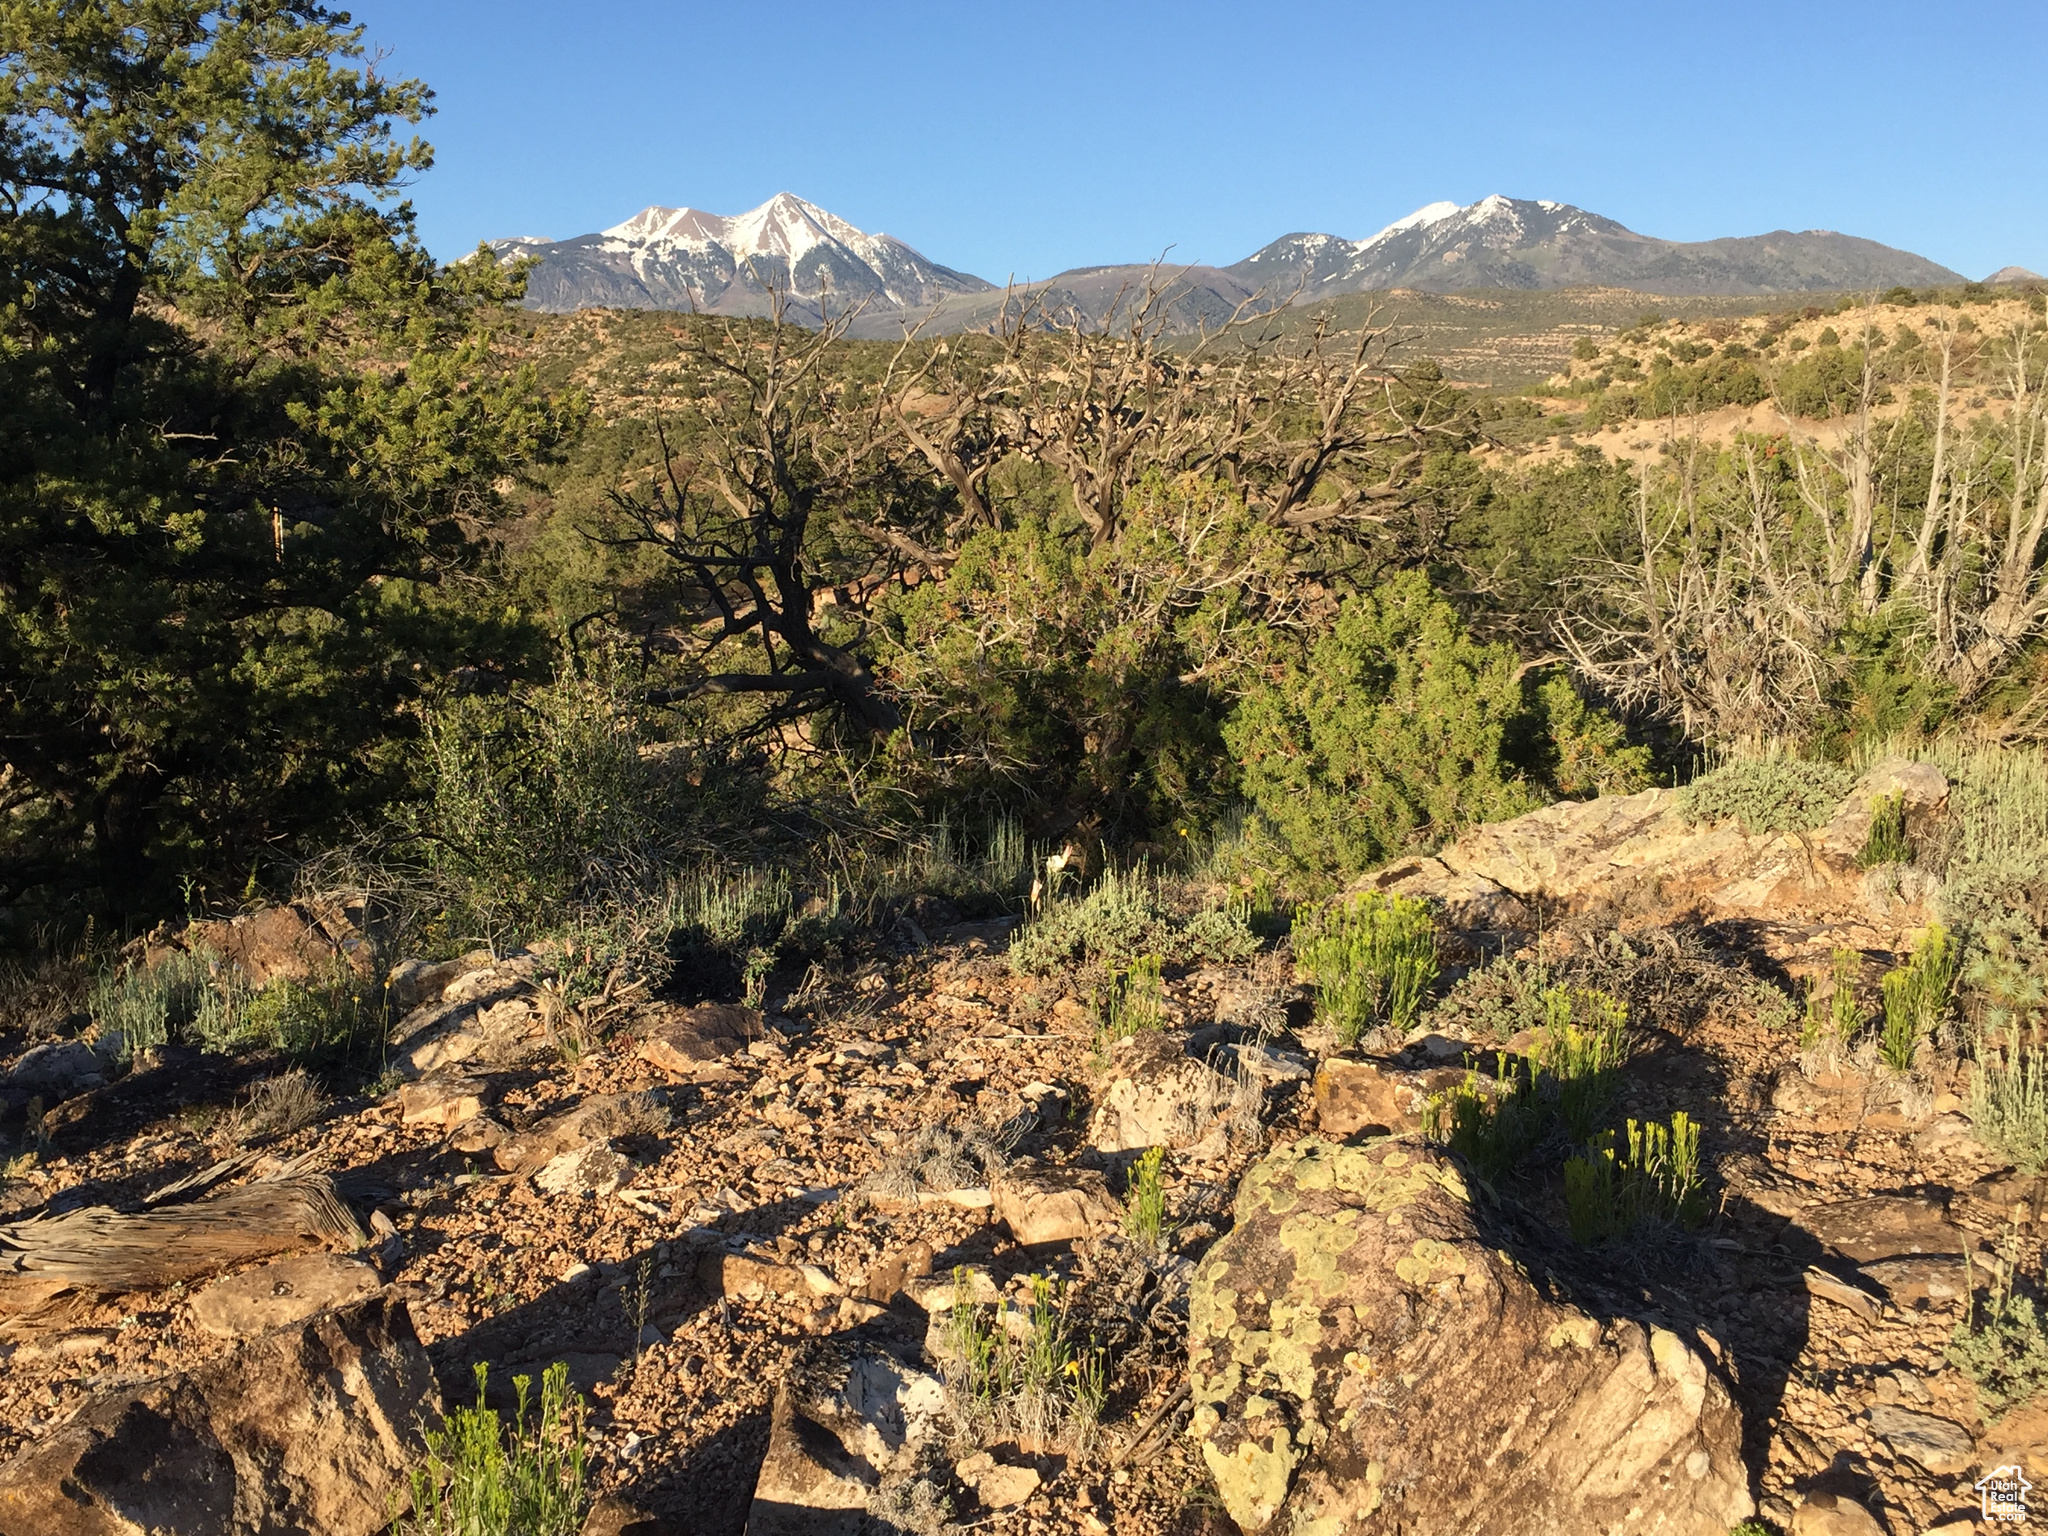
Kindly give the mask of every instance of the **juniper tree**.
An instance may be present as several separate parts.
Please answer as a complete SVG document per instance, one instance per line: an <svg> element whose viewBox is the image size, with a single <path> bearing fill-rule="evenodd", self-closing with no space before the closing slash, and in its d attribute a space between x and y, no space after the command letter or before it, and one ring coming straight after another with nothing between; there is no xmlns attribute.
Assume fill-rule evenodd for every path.
<svg viewBox="0 0 2048 1536"><path fill-rule="evenodd" d="M473 557L502 479L550 443L564 419L529 377L493 362L492 341L520 278L485 260L440 268L421 246L399 189L432 161L429 147L404 131L431 111L427 88L378 73L348 16L305 0L8 0L0 6L0 805L0 900L97 884L113 904L133 909L177 867L236 865L390 787L406 700L456 659L504 655L519 643L516 620L467 616L441 590Z"/></svg>

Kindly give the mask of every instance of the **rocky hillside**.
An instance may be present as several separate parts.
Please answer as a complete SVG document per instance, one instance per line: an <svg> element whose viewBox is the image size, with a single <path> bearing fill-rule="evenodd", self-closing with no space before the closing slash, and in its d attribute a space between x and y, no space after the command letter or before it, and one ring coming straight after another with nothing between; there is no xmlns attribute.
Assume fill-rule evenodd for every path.
<svg viewBox="0 0 2048 1536"><path fill-rule="evenodd" d="M1367 887L1430 902L1442 971L1414 1024L1340 1040L1284 946L1223 962L1170 943L1156 995L1143 968L1072 970L1099 935L1071 900L1028 922L966 922L927 899L860 955L770 979L763 1009L682 996L581 1012L566 1007L559 948L395 968L388 1072L360 1092L335 1092L274 1058L163 1046L123 1064L119 1041L56 1027L8 1037L0 1254L0 1532L155 1527L164 1498L209 1511L190 1529L379 1531L441 1408L557 1363L585 1398L593 1532L784 1532L1665 1532L1720 1536L1753 1514L1803 1534L1966 1530L1976 1477L2002 1464L2048 1473L2048 1406L2004 1403L1950 1361L1951 1332L2001 1261L2037 1250L2042 1184L1979 1138L1965 1068L1935 1034L1889 1062L1864 1026L1925 934L1941 880L1912 862L1865 867L1876 819L1917 848L1937 847L1956 812L1948 782L1926 764L1885 763L1798 831L1755 830L1666 791L1550 808L1377 873ZM1698 1185L1604 1226L1546 1130L1503 1159L1505 1115L1566 1116L1576 1103L1602 1125L1696 1127ZM205 950L260 981L365 955L348 910L304 906L167 935L155 958ZM1554 1054L1587 999L1613 1029L1614 1057L1589 1079ZM1244 955L1219 912L1170 929Z"/></svg>

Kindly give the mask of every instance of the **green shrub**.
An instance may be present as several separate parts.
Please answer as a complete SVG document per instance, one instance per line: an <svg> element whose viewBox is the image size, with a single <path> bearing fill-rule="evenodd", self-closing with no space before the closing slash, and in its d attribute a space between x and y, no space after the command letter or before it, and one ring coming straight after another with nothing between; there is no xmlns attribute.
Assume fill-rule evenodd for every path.
<svg viewBox="0 0 2048 1536"><path fill-rule="evenodd" d="M1969 1110L1973 1133L1985 1144L2010 1159L2027 1174L2038 1174L2048 1167L2048 1054L2037 1048L2021 1047L1999 1053L1977 1063L1971 1084Z"/></svg>
<svg viewBox="0 0 2048 1536"><path fill-rule="evenodd" d="M476 1366L478 1401L474 1408L457 1408L445 1415L440 1428L426 1430L427 1462L410 1477L411 1513L394 1521L401 1536L577 1536L587 1511L582 1397L569 1389L567 1366L558 1362L543 1373L536 1415L528 1422L530 1377L514 1376L517 1405L510 1426L502 1425L497 1411L483 1406L487 1366Z"/></svg>
<svg viewBox="0 0 2048 1536"><path fill-rule="evenodd" d="M1619 1071L1626 1058L1627 1004L1598 989L1551 988L1542 995L1546 1017L1536 1054L1538 1069L1555 1084L1557 1114L1572 1142L1583 1142L1593 1134L1617 1092Z"/></svg>
<svg viewBox="0 0 2048 1536"><path fill-rule="evenodd" d="M1511 817L1535 808L1550 796L1539 780L1543 723L1512 650L1471 640L1453 610L1418 573L1405 573L1345 602L1336 623L1311 646L1306 656L1252 682L1223 728L1226 743L1239 764L1243 791L1301 869L1349 877L1412 845L1447 837L1468 824Z"/></svg>
<svg viewBox="0 0 2048 1536"><path fill-rule="evenodd" d="M1974 1274L1970 1275L1967 1310L1955 1327L1945 1353L1947 1360L1973 1380L1984 1416L1992 1420L2036 1397L2048 1383L2048 1334L2033 1298L2015 1293L2016 1244L2009 1240L2005 1252L1993 1260L1987 1299L1981 1308L1976 1302ZM1966 1247L1966 1274L1973 1270Z"/></svg>
<svg viewBox="0 0 2048 1536"><path fill-rule="evenodd" d="M1232 908L1210 908L1197 912L1183 925L1178 936L1179 947L1186 956L1226 964L1242 963L1258 952L1262 943L1249 918L1254 915L1249 907L1242 911Z"/></svg>
<svg viewBox="0 0 2048 1536"><path fill-rule="evenodd" d="M1855 784L1855 775L1844 768L1788 757L1740 758L1694 780L1679 793L1678 807L1687 821L1696 824L1735 819L1752 835L1813 831L1827 822Z"/></svg>
<svg viewBox="0 0 2048 1536"><path fill-rule="evenodd" d="M1894 1071L1909 1071L1921 1041L1932 1035L1947 1008L1956 970L1956 950L1946 929L1938 922L1925 929L1910 960L1883 979L1884 1020L1879 1041L1880 1056Z"/></svg>
<svg viewBox="0 0 2048 1536"><path fill-rule="evenodd" d="M1548 968L1538 961L1525 961L1501 954L1468 971L1453 986L1437 1011L1462 1017L1460 1026L1472 1035L1503 1044L1521 1032L1544 1022L1542 997L1550 987Z"/></svg>
<svg viewBox="0 0 2048 1536"><path fill-rule="evenodd" d="M1101 1048L1144 1031L1164 1027L1164 989L1160 956L1140 956L1126 968L1111 975L1106 986L1096 995L1096 1044Z"/></svg>
<svg viewBox="0 0 2048 1536"><path fill-rule="evenodd" d="M1071 1293L1049 1276L1032 1276L1032 1299L1018 1338L970 1298L962 1275L956 1272L955 1300L946 1323L952 1357L944 1363L956 1413L972 1428L1044 1441L1062 1433L1072 1442L1086 1442L1106 1401L1106 1356L1092 1341L1083 1344L1071 1316Z"/></svg>
<svg viewBox="0 0 2048 1536"><path fill-rule="evenodd" d="M384 1038L380 996L339 959L325 973L307 978L278 977L259 989L250 987L241 971L205 952L174 952L153 967L102 976L93 991L92 1013L100 1035L120 1037L122 1055L129 1057L173 1040L221 1054L255 1046L307 1061L374 1054Z"/></svg>
<svg viewBox="0 0 2048 1536"><path fill-rule="evenodd" d="M118 1057L127 1060L182 1036L213 997L220 961L208 951L172 952L155 965L107 972L94 981L88 1006L98 1035L103 1039L118 1037Z"/></svg>
<svg viewBox="0 0 2048 1536"><path fill-rule="evenodd" d="M1170 947L1172 926L1160 903L1154 883L1145 870L1118 871L1112 868L1084 896L1052 899L1013 936L1008 954L1012 968L1023 974L1043 974L1087 962L1120 967L1144 953L1165 953Z"/></svg>
<svg viewBox="0 0 2048 1536"><path fill-rule="evenodd" d="M1654 1122L1626 1122L1627 1156L1618 1157L1613 1131L1600 1132L1581 1153L1567 1160L1564 1171L1568 1223L1574 1240L1588 1245L1623 1237L1649 1222L1673 1223L1690 1228L1702 1224L1706 1215L1699 1128L1684 1111L1675 1112L1668 1127Z"/></svg>
<svg viewBox="0 0 2048 1536"><path fill-rule="evenodd" d="M1182 922L1172 916L1161 901L1156 882L1143 866L1128 870L1109 869L1085 894L1049 898L1013 937L1009 949L1010 965L1021 974L1045 974L1074 967L1121 968L1144 954L1175 962L1206 960L1235 964L1256 952L1261 943L1240 916L1226 909L1207 909Z"/></svg>
<svg viewBox="0 0 2048 1536"><path fill-rule="evenodd" d="M1908 862L1912 856L1912 848L1907 834L1904 796L1902 792L1877 798L1873 805L1871 826L1858 860L1860 867L1869 868L1885 864Z"/></svg>
<svg viewBox="0 0 2048 1536"><path fill-rule="evenodd" d="M1832 954L1829 980L1825 986L1810 977L1806 991L1805 1019L1801 1039L1802 1048L1809 1048L1829 1040L1845 1046L1861 1031L1864 1020L1855 990L1862 963L1861 956L1853 950L1837 949Z"/></svg>
<svg viewBox="0 0 2048 1536"><path fill-rule="evenodd" d="M665 935L663 959L676 988L697 996L732 996L754 991L794 935L795 899L788 871L746 868L729 872L716 868L700 870L668 884L651 919ZM838 913L838 891L834 886L822 915L828 920Z"/></svg>
<svg viewBox="0 0 2048 1536"><path fill-rule="evenodd" d="M1299 911L1292 930L1295 958L1315 986L1320 1014L1332 1025L1340 1045L1349 1049L1375 1021L1396 1033L1405 1033L1418 1017L1424 996L1438 974L1435 920L1425 900L1362 891L1327 906Z"/></svg>
<svg viewBox="0 0 2048 1536"><path fill-rule="evenodd" d="M1485 1180L1496 1181L1515 1171L1539 1143L1551 1118L1537 1097L1534 1073L1526 1062L1497 1053L1497 1087L1487 1090L1476 1072L1468 1072L1464 1081L1445 1093L1430 1096L1423 1108L1423 1134L1458 1154Z"/></svg>
<svg viewBox="0 0 2048 1536"><path fill-rule="evenodd" d="M1150 1148L1131 1167L1126 1195L1125 1230L1135 1243L1148 1252L1160 1252L1168 1234L1165 1211L1165 1194L1161 1176L1164 1148Z"/></svg>

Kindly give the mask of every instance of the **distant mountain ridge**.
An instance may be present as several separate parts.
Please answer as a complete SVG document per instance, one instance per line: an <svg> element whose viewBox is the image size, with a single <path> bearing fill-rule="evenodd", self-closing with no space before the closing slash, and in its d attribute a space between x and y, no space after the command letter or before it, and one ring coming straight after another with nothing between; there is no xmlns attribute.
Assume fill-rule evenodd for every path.
<svg viewBox="0 0 2048 1536"><path fill-rule="evenodd" d="M1471 205L1432 203L1359 243L1319 234L1290 234L1225 270L1249 285L1291 291L1299 283L1305 299L1400 287L1442 292L1473 288L1622 287L1664 294L1777 293L1901 285L1919 287L1962 281L1961 275L1927 259L1862 238L1817 230L1679 243L1639 235L1619 223L1566 204L1493 195Z"/></svg>
<svg viewBox="0 0 2048 1536"><path fill-rule="evenodd" d="M1430 203L1359 242L1324 233L1288 234L1228 267L1167 267L1175 283L1168 305L1175 330L1212 325L1250 298L1317 300L1353 293L1404 288L1443 293L1472 289L1622 288L1667 295L1775 294L1938 285L1963 281L1962 276L1923 257L1854 236L1817 230L1690 242L1658 240L1569 204L1493 196L1470 205ZM530 309L561 312L592 306L693 309L716 314L765 315L773 288L786 294L794 317L816 323L822 310L864 305L859 333L897 334L904 323L936 309L935 329L952 332L986 325L1000 311L1003 293L981 278L938 265L894 236L868 233L786 191L745 214L727 217L688 208L651 207L607 230L563 241L523 238L491 242L499 255L537 258L525 301ZM1144 282L1145 266L1080 267L1028 288L1051 309L1070 309L1100 322Z"/></svg>
<svg viewBox="0 0 2048 1536"><path fill-rule="evenodd" d="M925 310L945 297L983 292L990 284L931 262L907 244L886 234L870 234L785 191L747 213L726 217L690 208L650 207L608 230L563 241L524 237L490 242L500 256L536 258L539 264L529 277L526 307L555 313L590 307L693 309L712 314L765 315L771 308L770 289L784 293L795 317L816 323L825 304L837 311L859 304L890 311Z"/></svg>

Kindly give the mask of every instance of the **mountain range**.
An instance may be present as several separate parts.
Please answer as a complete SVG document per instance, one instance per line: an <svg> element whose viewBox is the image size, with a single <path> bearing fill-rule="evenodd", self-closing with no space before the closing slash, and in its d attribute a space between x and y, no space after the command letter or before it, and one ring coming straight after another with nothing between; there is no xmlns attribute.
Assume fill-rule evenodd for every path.
<svg viewBox="0 0 2048 1536"><path fill-rule="evenodd" d="M1364 291L1615 287L1668 295L1770 294L1959 284L1963 276L1915 254L1857 237L1819 230L1689 242L1659 240L1569 204L1491 196L1470 205L1433 202L1359 242L1321 233L1290 233L1228 267L1170 265L1169 322L1175 330L1215 324L1247 301L1266 302L1291 295L1304 303ZM816 324L822 312L862 306L855 333L895 335L906 321L929 314L942 332L979 328L998 315L1006 293L983 279L939 265L894 236L869 233L785 191L748 213L727 217L688 208L651 207L604 231L560 241L528 237L491 242L499 255L535 258L526 299L529 308L557 313L593 306L682 309L729 315L765 315L780 291L793 317ZM1048 310L1075 310L1099 321L1144 284L1147 266L1122 264L1071 270L1027 288Z"/></svg>

